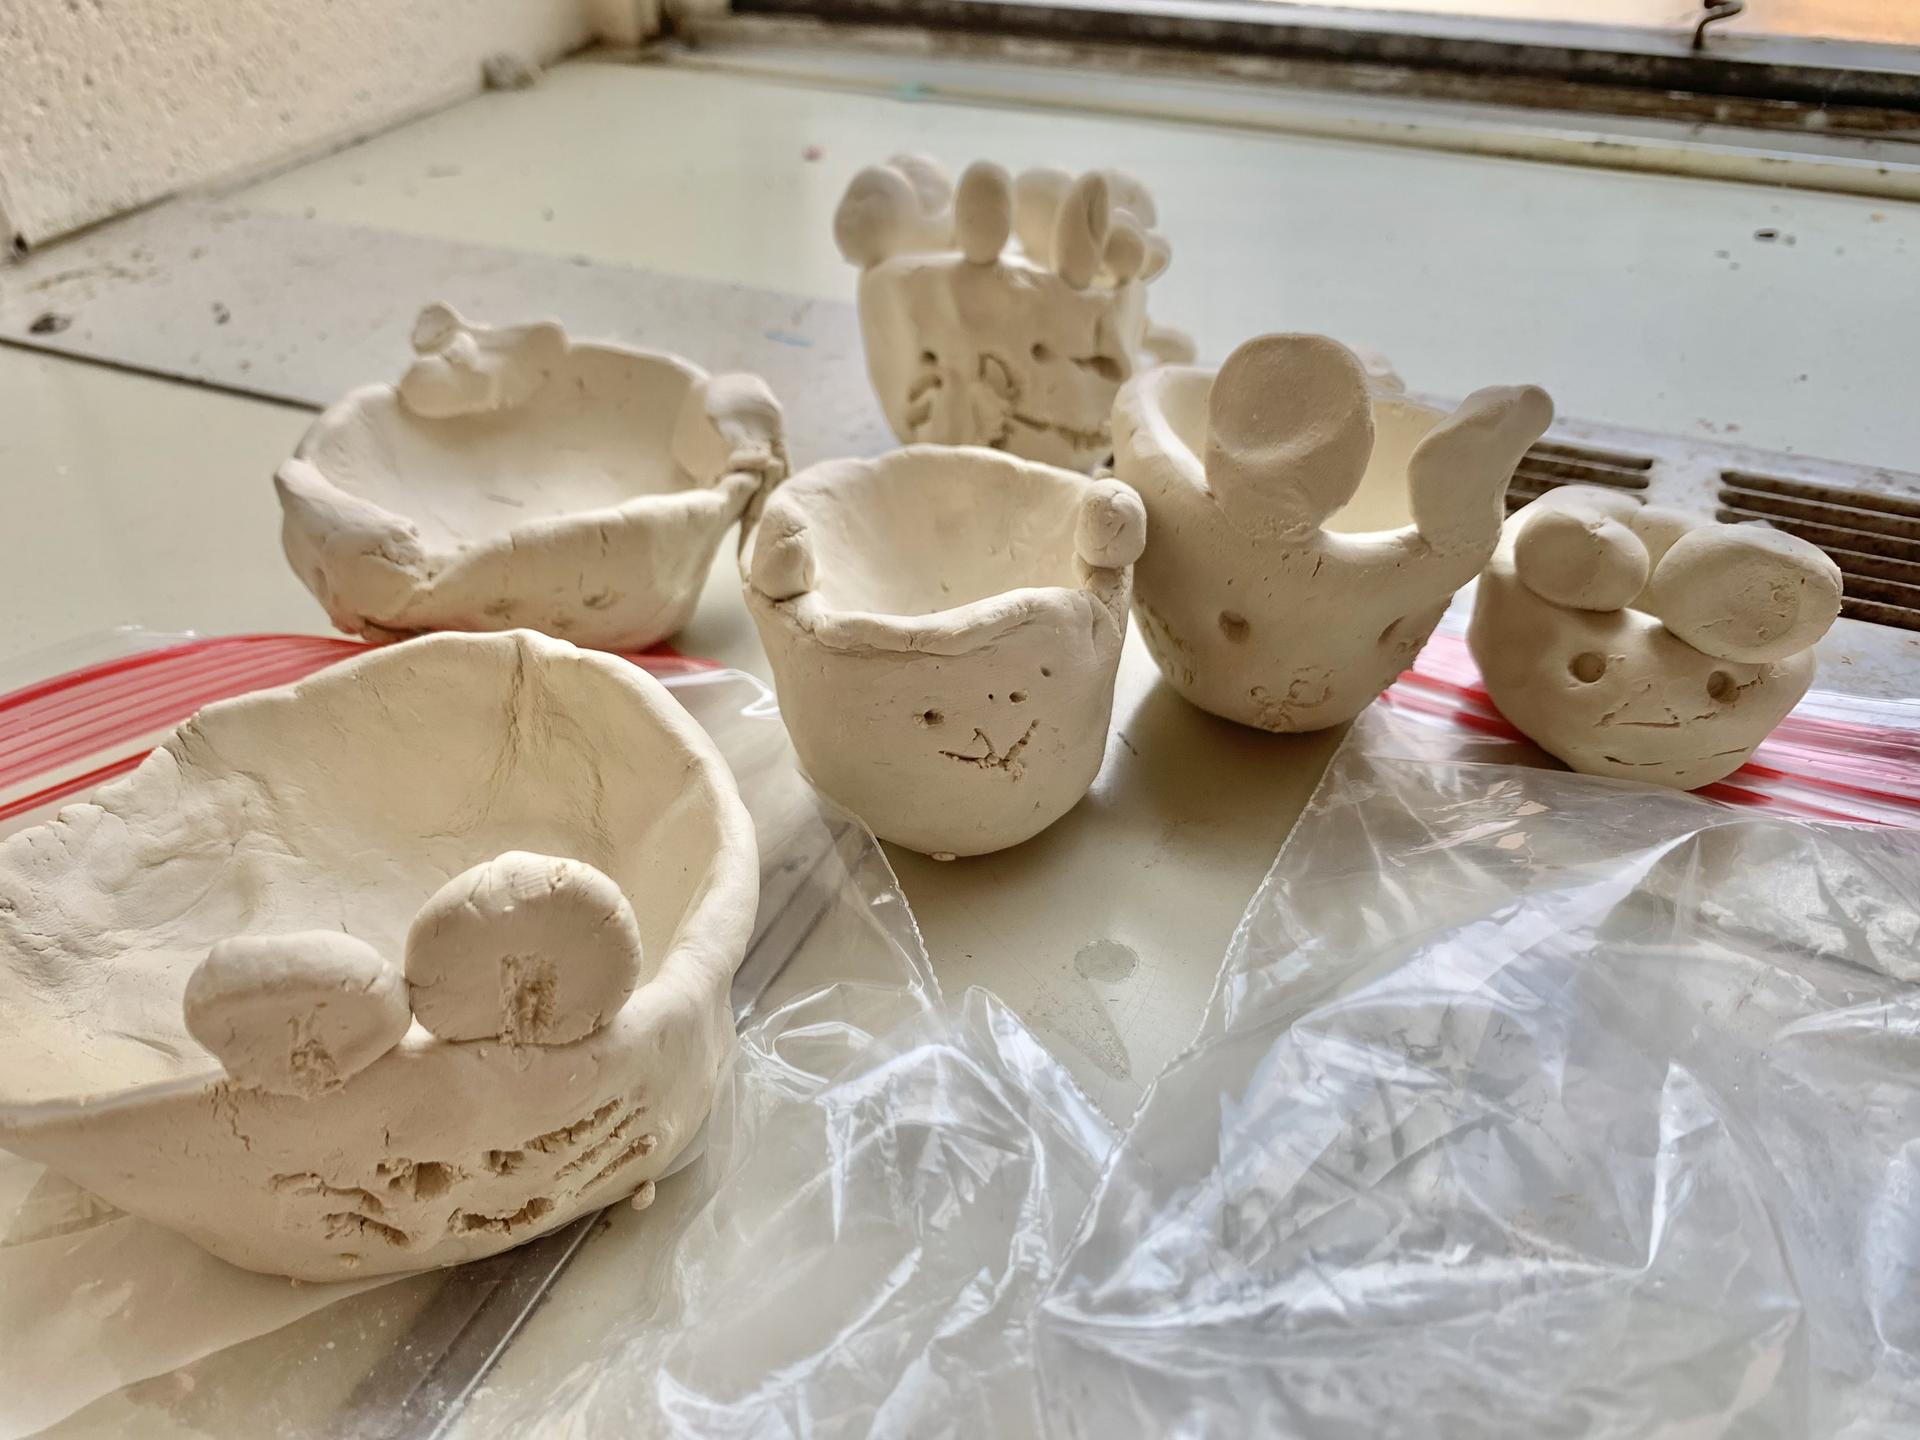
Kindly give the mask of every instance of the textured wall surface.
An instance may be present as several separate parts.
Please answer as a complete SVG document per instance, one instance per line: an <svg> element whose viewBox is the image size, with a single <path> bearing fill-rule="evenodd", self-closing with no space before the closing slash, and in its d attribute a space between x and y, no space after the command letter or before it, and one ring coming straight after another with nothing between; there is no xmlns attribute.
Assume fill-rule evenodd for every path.
<svg viewBox="0 0 1920 1440"><path fill-rule="evenodd" d="M589 0L0 0L0 226L36 243L193 184L260 169L365 134L480 88L481 61L500 51L543 63L588 41Z"/></svg>

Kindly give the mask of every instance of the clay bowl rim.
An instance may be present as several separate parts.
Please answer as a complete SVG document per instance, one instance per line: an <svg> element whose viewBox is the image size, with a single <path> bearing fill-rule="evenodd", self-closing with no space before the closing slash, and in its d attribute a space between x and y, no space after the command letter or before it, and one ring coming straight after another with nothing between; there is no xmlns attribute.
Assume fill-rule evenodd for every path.
<svg viewBox="0 0 1920 1440"><path fill-rule="evenodd" d="M792 628L824 648L839 651L871 649L952 657L968 653L1051 611L1063 623L1076 611L1082 594L1108 605L1128 586L1131 567L1092 566L1079 556L1074 533L1065 537L1082 578L1074 585L1048 584L1017 586L942 609L914 615L830 606L816 586L781 600L762 591L752 578L752 561L760 524L743 541L740 558L744 587L752 604L786 615ZM761 513L761 524L776 506L799 508L809 492L863 480L885 468L926 464L977 471L990 468L1003 475L1025 472L1076 490L1082 506L1099 482L1096 477L988 447L917 444L894 448L872 457L844 457L814 463L774 489Z"/></svg>
<svg viewBox="0 0 1920 1440"><path fill-rule="evenodd" d="M597 667L649 714L675 752L685 782L698 785L713 808L720 841L675 926L669 946L651 975L604 1024L579 1040L540 1048L554 1053L599 1044L620 1021L656 1004L678 1005L683 975L697 973L705 957L732 953L736 971L752 931L760 890L758 844L753 824L728 767L714 742L662 683L631 662L524 629L493 632L437 632L409 640L367 647L369 652L284 685L216 701L198 711L258 708L268 698L292 697L316 685L348 685L365 666L407 663L393 658L414 646L508 646L552 657L570 651ZM234 1083L217 1059L207 1054L204 1067L196 1072L97 1092L24 1103L0 1102L0 1134L53 1129L104 1111L170 1106L186 1097L207 1096ZM338 1088L307 1099L309 1104L340 1104L355 1081L386 1065L416 1063L437 1050L503 1046L497 1037L451 1042L432 1035L416 1021L397 1043ZM190 715L164 737L138 766L45 821L0 840L0 848L54 825L69 810L90 807L111 811L112 801L158 762L173 734L196 718ZM388 962L400 967L402 957L387 955ZM495 857L475 854L475 864Z"/></svg>
<svg viewBox="0 0 1920 1440"><path fill-rule="evenodd" d="M426 417L407 411L396 382L369 382L355 386L316 415L274 475L276 490L295 489L341 499L374 519L412 532L422 557L437 563L422 585L431 590L481 558L532 539L539 543L614 521L669 521L675 512L706 513L709 520L724 525L743 512L765 480L758 472L727 467L711 478L687 488L640 493L611 505L530 516L496 533L446 542L427 538L412 516L337 482L314 455L322 431L375 400L387 402L427 433L471 417L461 416ZM686 382L682 395L716 377L703 367L673 352L597 341L578 342L568 339L565 356L602 355L640 364L638 368L671 372ZM785 444L784 415L764 440L777 453Z"/></svg>

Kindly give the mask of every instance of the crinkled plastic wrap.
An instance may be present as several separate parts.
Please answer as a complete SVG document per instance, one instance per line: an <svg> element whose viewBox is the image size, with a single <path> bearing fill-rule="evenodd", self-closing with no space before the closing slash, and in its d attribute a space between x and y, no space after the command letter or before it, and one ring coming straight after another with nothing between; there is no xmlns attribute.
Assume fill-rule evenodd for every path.
<svg viewBox="0 0 1920 1440"><path fill-rule="evenodd" d="M1198 1044L1157 1081L1120 1148L1035 1320L1038 1368L1051 1434L1080 1436L1203 1434L1497 1440L1920 1435L1920 838L1906 830L1768 818L1665 791L1463 757L1409 718L1376 706L1346 745L1241 922Z"/></svg>
<svg viewBox="0 0 1920 1440"><path fill-rule="evenodd" d="M903 1005L880 995L855 1019L853 997L828 991L798 998L748 1029L730 1104L703 1163L722 1172L667 1256L668 1272L658 1298L637 1301L558 1384L519 1384L510 1366L476 1399L458 1433L464 1436L714 1436L1027 1435L1038 1429L1029 1321L1114 1138L1057 1064L995 999L973 989L955 1007Z"/></svg>
<svg viewBox="0 0 1920 1440"><path fill-rule="evenodd" d="M1011 1014L981 992L943 1001L886 863L861 829L814 808L763 693L723 675L680 691L734 762L765 842L762 930L741 974L741 1058L710 1122L707 1150L640 1215L619 1208L567 1274L601 1298L560 1292L537 1313L448 1432L457 1436L1301 1436L1316 1440L1797 1439L1920 1435L1920 840L1911 829L1821 824L1523 764L1514 744L1377 705L1355 730L1244 917L1196 1045L1157 1082L1121 1143ZM404 1349L408 1319L394 1298L441 1281L429 1275L344 1300L277 1335L265 1372L289 1390L334 1345ZM147 1402L209 1435L297 1429L289 1401L234 1414L234 1390L264 1363L244 1345L204 1360L186 1398Z"/></svg>

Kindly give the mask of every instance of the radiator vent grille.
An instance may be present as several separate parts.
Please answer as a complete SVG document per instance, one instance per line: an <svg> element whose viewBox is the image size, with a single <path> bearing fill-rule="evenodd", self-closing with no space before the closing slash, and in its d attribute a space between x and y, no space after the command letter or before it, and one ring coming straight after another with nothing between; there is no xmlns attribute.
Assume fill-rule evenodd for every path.
<svg viewBox="0 0 1920 1440"><path fill-rule="evenodd" d="M1521 459L1508 489L1506 503L1509 514L1550 490L1569 484L1594 485L1636 493L1646 491L1654 461L1653 457L1587 445L1543 441L1534 445Z"/></svg>

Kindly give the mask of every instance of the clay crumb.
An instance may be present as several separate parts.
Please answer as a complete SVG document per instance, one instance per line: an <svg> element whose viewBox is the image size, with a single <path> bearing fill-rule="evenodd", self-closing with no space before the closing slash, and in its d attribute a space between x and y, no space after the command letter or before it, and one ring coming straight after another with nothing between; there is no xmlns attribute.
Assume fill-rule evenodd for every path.
<svg viewBox="0 0 1920 1440"><path fill-rule="evenodd" d="M484 58L481 65L483 85L487 90L520 90L532 87L540 77L539 67L509 52L495 52Z"/></svg>
<svg viewBox="0 0 1920 1440"><path fill-rule="evenodd" d="M456 1211L449 1221L449 1229L457 1233L487 1232L505 1234L542 1219L554 1210L554 1201L548 1197L536 1196L529 1199L519 1210L506 1215L490 1215L469 1211Z"/></svg>

